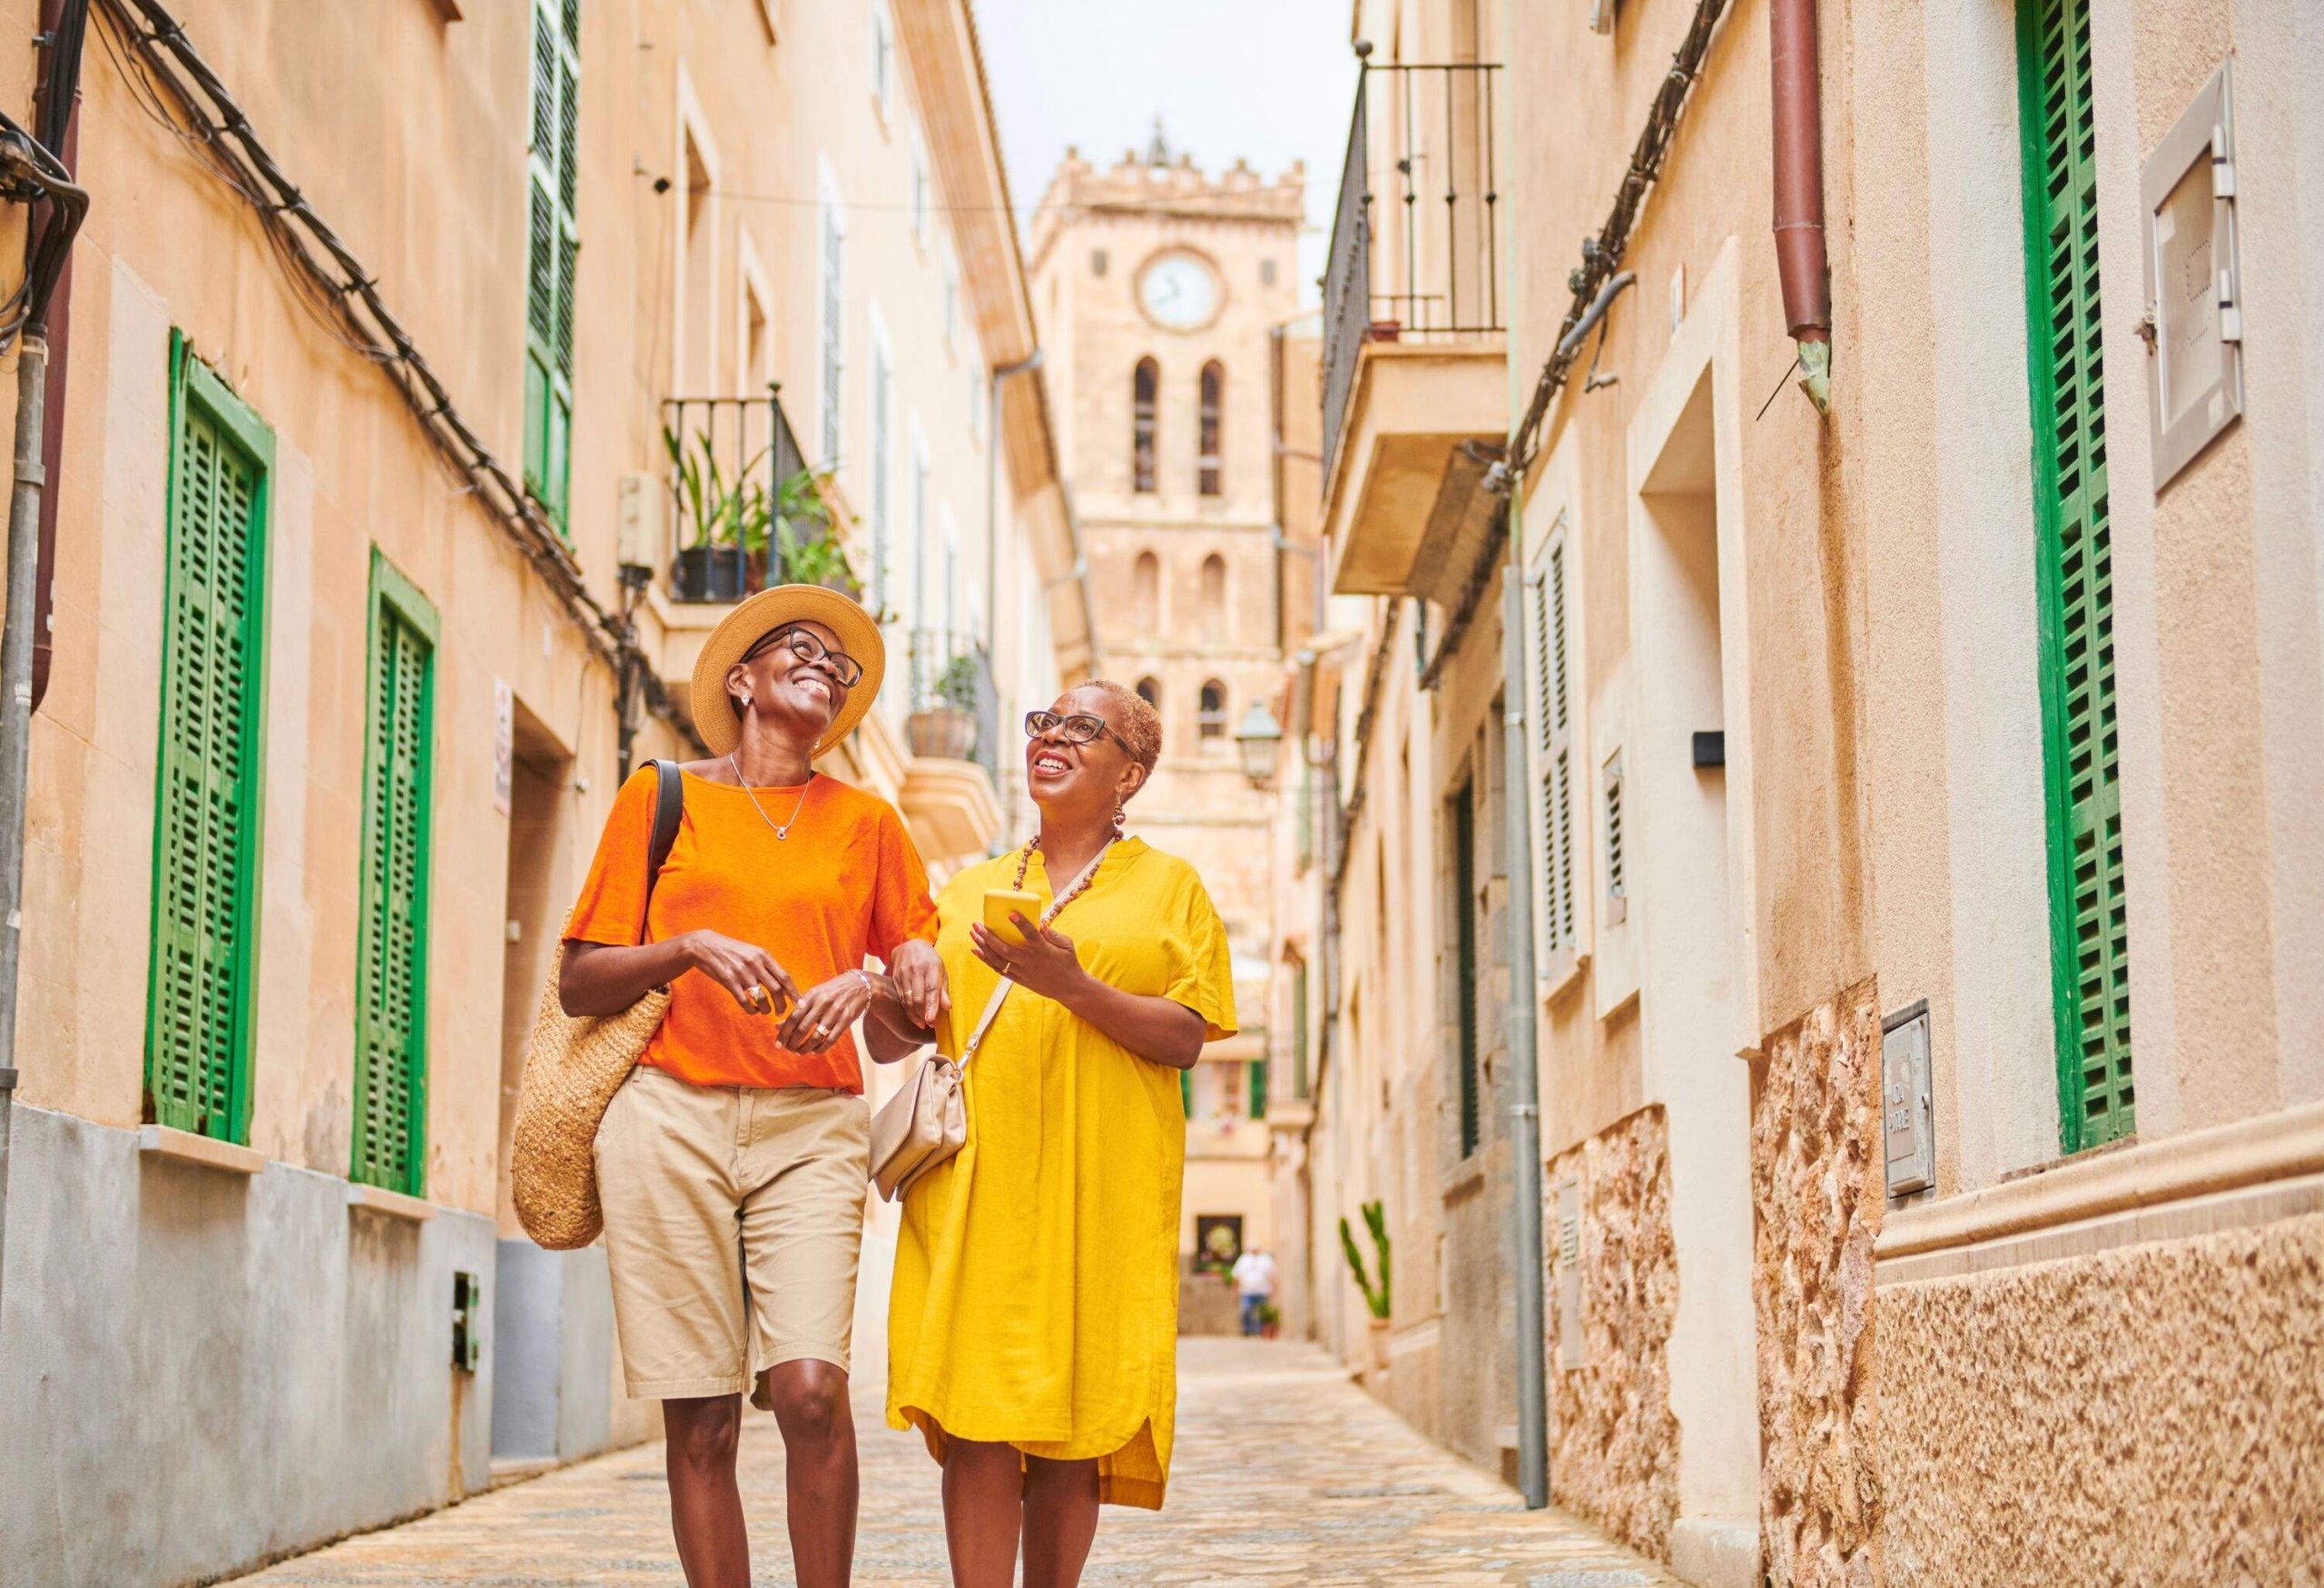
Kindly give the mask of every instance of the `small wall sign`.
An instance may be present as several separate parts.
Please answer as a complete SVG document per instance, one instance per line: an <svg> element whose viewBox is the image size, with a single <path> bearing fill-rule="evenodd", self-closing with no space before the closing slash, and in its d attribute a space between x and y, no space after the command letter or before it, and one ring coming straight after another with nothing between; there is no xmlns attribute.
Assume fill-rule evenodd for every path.
<svg viewBox="0 0 2324 1588"><path fill-rule="evenodd" d="M2144 273L2152 324L2148 372L2155 489L2159 492L2216 437L2240 416L2243 407L2240 270L2236 237L2236 185L2230 64L2222 64L2144 163L2142 172Z"/></svg>

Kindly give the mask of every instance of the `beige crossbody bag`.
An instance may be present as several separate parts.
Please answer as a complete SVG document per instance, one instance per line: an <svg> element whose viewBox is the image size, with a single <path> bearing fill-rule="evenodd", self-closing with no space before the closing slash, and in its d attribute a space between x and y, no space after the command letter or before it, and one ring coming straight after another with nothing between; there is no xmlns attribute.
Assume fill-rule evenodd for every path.
<svg viewBox="0 0 2324 1588"><path fill-rule="evenodd" d="M872 1179L885 1200L897 1201L914 1180L955 1156L967 1142L967 1128L962 1087L964 1068L980 1046L1014 982L1004 976L999 982L957 1060L938 1053L923 1060L905 1085L880 1109L872 1122L869 1156ZM1047 927L1060 909L1078 893L1110 849L1109 843L1068 886L1058 893L1039 921Z"/></svg>

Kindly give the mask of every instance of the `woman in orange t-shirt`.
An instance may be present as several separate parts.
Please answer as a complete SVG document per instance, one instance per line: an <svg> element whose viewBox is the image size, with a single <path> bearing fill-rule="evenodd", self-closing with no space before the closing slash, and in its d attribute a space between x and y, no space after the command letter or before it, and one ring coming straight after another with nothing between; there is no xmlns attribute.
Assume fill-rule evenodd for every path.
<svg viewBox="0 0 2324 1588"><path fill-rule="evenodd" d="M566 931L560 999L568 1014L609 1014L665 983L673 995L662 1024L601 1124L595 1149L620 1346L629 1394L664 1402L674 1533L691 1588L746 1588L749 1552L735 1475L741 1395L754 1378L787 1443L790 1540L802 1588L845 1583L852 1563L859 1480L846 1376L868 1161L868 1110L852 1026L861 1020L875 1060L897 1059L919 1044L947 1003L925 872L895 810L881 799L813 771L811 760L852 732L875 697L884 660L879 628L855 603L822 587L791 586L763 592L735 608L706 642L693 677L694 721L714 758L683 767L684 816L657 880L648 882L656 771L644 768L621 789Z"/></svg>

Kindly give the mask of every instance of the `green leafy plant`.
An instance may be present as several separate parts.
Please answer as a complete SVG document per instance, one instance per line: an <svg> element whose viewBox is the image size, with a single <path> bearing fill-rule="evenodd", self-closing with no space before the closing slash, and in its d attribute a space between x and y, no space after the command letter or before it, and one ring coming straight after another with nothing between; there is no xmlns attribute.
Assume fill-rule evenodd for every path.
<svg viewBox="0 0 2324 1588"><path fill-rule="evenodd" d="M730 482L725 476L707 429L696 432L696 445L690 445L679 432L665 425L662 437L674 470L681 507L693 527L692 546L730 545L749 552L764 552L775 519L781 493L771 495L756 472L766 453L763 448L742 463L737 478Z"/></svg>
<svg viewBox="0 0 2324 1588"><path fill-rule="evenodd" d="M1376 1287L1368 1276L1349 1222L1344 1216L1338 1222L1344 1256L1373 1318L1386 1319L1391 1316L1391 1241L1387 1232L1383 1202L1375 1200L1360 1204L1360 1209L1376 1250L1378 1282Z"/></svg>
<svg viewBox="0 0 2324 1588"><path fill-rule="evenodd" d="M941 705L959 711L973 713L978 703L979 671L973 654L963 652L952 658L937 679L933 687L934 695Z"/></svg>

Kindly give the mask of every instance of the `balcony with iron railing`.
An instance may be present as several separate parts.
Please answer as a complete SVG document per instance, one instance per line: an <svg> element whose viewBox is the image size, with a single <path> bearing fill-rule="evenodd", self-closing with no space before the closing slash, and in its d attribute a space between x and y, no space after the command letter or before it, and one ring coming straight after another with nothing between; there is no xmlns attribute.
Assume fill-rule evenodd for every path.
<svg viewBox="0 0 2324 1588"><path fill-rule="evenodd" d="M915 829L932 835L932 846L948 857L983 854L1002 829L1004 814L1001 799L1002 705L990 658L980 640L960 631L924 628L909 630L901 679L903 702L906 706L905 733L912 761L905 777L901 803Z"/></svg>
<svg viewBox="0 0 2324 1588"><path fill-rule="evenodd" d="M819 482L805 459L773 384L762 396L666 399L663 405L663 439L671 503L672 544L667 588L671 600L688 604L731 604L770 586L784 583L824 584L852 591L855 586Z"/></svg>
<svg viewBox="0 0 2324 1588"><path fill-rule="evenodd" d="M1361 44L1359 76L1323 291L1322 430L1332 587L1342 593L1426 594L1436 599L1435 577L1457 577L1454 540L1461 540L1473 453L1461 443L1494 444L1506 433L1505 323L1498 266L1508 219L1502 213L1493 132L1499 65L1477 62L1374 64ZM1462 497L1448 515L1441 499L1449 488Z"/></svg>

